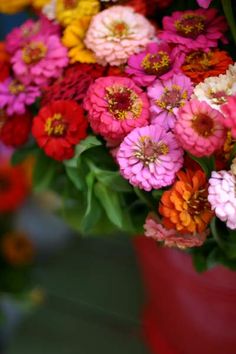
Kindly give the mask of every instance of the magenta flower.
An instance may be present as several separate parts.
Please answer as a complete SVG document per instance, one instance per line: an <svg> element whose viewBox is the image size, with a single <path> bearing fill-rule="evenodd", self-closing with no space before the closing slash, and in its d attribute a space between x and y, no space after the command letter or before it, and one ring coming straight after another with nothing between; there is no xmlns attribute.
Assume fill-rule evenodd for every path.
<svg viewBox="0 0 236 354"><path fill-rule="evenodd" d="M166 80L156 80L153 85L149 87L147 93L150 100L150 110L152 114L151 119L151 123L161 125L167 129L173 129L176 117L175 110L183 106L188 99L190 99L193 89L192 83L190 79L184 75L178 74L180 75L174 75L173 78Z"/></svg>
<svg viewBox="0 0 236 354"><path fill-rule="evenodd" d="M43 37L45 36L39 36L35 38L24 47L18 50L12 58L11 61L13 65L13 70L16 76L22 83L26 85L30 83L34 83L40 86L46 85L51 78L58 78L61 73L63 68L67 66L69 61L67 54L67 50L61 43L58 36L52 35L54 36Z"/></svg>
<svg viewBox="0 0 236 354"><path fill-rule="evenodd" d="M225 119L224 117L223 122L224 126L231 130L231 135L232 133L233 138L236 138L236 95L229 97L227 103L221 106L222 114L223 112Z"/></svg>
<svg viewBox="0 0 236 354"><path fill-rule="evenodd" d="M192 154L198 157L209 156L221 147L224 143L226 137L226 133L222 123L223 117L221 113L213 108L205 102L196 100L193 99L185 104L185 106L178 110L176 122L174 130L177 138L180 142L181 146Z"/></svg>
<svg viewBox="0 0 236 354"><path fill-rule="evenodd" d="M221 220L225 222L227 226L231 229L236 229L236 197L235 193L236 187L236 179L232 172L224 171L219 171L217 172L213 171L210 179L209 180L209 184L208 193L209 191L208 200L210 203L212 208L215 212L216 216Z"/></svg>
<svg viewBox="0 0 236 354"><path fill-rule="evenodd" d="M227 29L227 23L223 16L219 16L216 9L211 8L206 10L205 9L189 10L181 12L179 11L174 12L171 16L165 16L163 19L163 30L158 37L167 42L185 46L190 49L202 49L212 47L216 47L218 40L222 40L225 44L227 42L226 38L223 34Z"/></svg>
<svg viewBox="0 0 236 354"><path fill-rule="evenodd" d="M38 86L30 85L25 86L20 82L12 78L8 78L2 83L0 83L0 109L5 109L8 115L12 115L15 113L20 115L25 113L27 104L28 106L34 103L37 97L38 97L42 94Z"/></svg>
<svg viewBox="0 0 236 354"><path fill-rule="evenodd" d="M132 130L137 127L141 127L149 124L149 104L147 96L131 79L124 77L112 77L102 77L97 79L93 85L91 85L85 98L84 105L85 108L88 112L88 120L94 132L101 135L113 146L119 144L126 135Z"/></svg>
<svg viewBox="0 0 236 354"><path fill-rule="evenodd" d="M171 229L166 229L161 223L158 219L157 216L150 213L147 218L144 225L145 235L146 237L150 237L159 242L163 242L165 246L170 247L177 247L183 249L193 247L199 247L205 242L206 238L209 234L209 230L205 230L204 232L200 233L196 233L180 234L177 230Z"/></svg>
<svg viewBox="0 0 236 354"><path fill-rule="evenodd" d="M197 0L198 5L203 8L207 9L212 1L213 0Z"/></svg>
<svg viewBox="0 0 236 354"><path fill-rule="evenodd" d="M148 86L154 82L158 78L165 80L171 78L174 73L180 72L180 67L183 63L184 59L184 54L177 57L176 54L176 49L172 49L168 44L164 43L149 43L144 51L138 54L135 54L129 57L128 64L126 71L132 78L136 84L143 86Z"/></svg>
<svg viewBox="0 0 236 354"><path fill-rule="evenodd" d="M37 22L31 19L27 20L24 24L19 27L15 28L7 35L6 40L6 49L10 54L14 54L17 50L22 48L34 38L42 33L45 36L54 35L58 35L60 30L59 25L55 23L48 20L45 16L41 16Z"/></svg>
<svg viewBox="0 0 236 354"><path fill-rule="evenodd" d="M133 186L149 191L153 189L158 189L172 184L176 174L183 165L183 150L180 146L175 137L171 132L166 132L163 128L156 125L151 125L135 129L126 136L120 146L116 156L118 163L120 167L120 171L124 178L128 179Z"/></svg>

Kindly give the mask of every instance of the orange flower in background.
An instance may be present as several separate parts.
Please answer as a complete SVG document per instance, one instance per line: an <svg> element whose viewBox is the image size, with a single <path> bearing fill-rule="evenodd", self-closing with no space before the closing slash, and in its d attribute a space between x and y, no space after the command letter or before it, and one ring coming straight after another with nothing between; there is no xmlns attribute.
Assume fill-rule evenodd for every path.
<svg viewBox="0 0 236 354"><path fill-rule="evenodd" d="M31 241L24 233L16 232L12 232L4 235L1 241L1 252L6 262L10 263L11 265L16 266L26 265L32 263L34 256L34 249L33 245Z"/></svg>
<svg viewBox="0 0 236 354"><path fill-rule="evenodd" d="M9 75L10 73L10 58L6 51L4 42L0 42L0 82L4 81Z"/></svg>
<svg viewBox="0 0 236 354"><path fill-rule="evenodd" d="M205 52L200 50L196 50L198 51L193 51L187 54L186 53L185 61L181 68L183 70L184 74L191 78L194 83L199 83L203 81L208 77L213 76L217 76L220 74L224 74L228 68L229 65L233 63L232 59L227 52L218 50L212 50Z"/></svg>
<svg viewBox="0 0 236 354"><path fill-rule="evenodd" d="M31 0L0 0L0 13L12 14L20 11L24 9L23 8L31 4Z"/></svg>
<svg viewBox="0 0 236 354"><path fill-rule="evenodd" d="M163 225L168 229L175 229L181 233L201 233L206 229L210 221L213 216L213 212L211 211L211 207L208 201L208 187L205 173L200 170L194 172L188 169L186 173L182 171L177 173L178 181L173 185L171 189L165 192L162 196L159 211L163 218Z"/></svg>
<svg viewBox="0 0 236 354"><path fill-rule="evenodd" d="M22 166L13 167L2 161L0 163L0 213L7 212L11 212L17 209L24 201L28 193L29 189L29 182L25 172L25 170Z"/></svg>

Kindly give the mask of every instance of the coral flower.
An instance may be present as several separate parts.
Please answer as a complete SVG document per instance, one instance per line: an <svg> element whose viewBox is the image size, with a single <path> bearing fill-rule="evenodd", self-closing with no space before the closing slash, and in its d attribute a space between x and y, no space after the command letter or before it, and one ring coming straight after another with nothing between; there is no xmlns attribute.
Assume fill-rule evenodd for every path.
<svg viewBox="0 0 236 354"><path fill-rule="evenodd" d="M6 43L0 42L0 82L4 81L10 74L10 58L6 51L5 44Z"/></svg>
<svg viewBox="0 0 236 354"><path fill-rule="evenodd" d="M183 75L179 74L180 75L173 75L172 79L164 80L156 80L153 85L149 87L147 93L150 100L150 110L152 114L151 121L152 124L156 124L164 126L167 129L173 129L175 122L175 109L178 109L179 107L183 107L185 103L190 97L193 89L191 81L189 78Z"/></svg>
<svg viewBox="0 0 236 354"><path fill-rule="evenodd" d="M14 232L8 233L4 235L1 241L1 251L4 258L6 262L14 266L23 266L32 263L35 254L33 245L31 241L24 233L15 231Z"/></svg>
<svg viewBox="0 0 236 354"><path fill-rule="evenodd" d="M79 62L86 63L95 63L96 61L93 52L86 48L84 43L84 39L91 20L89 17L85 17L72 22L65 30L62 39L62 43L69 49L69 53L68 53L71 63Z"/></svg>
<svg viewBox="0 0 236 354"><path fill-rule="evenodd" d="M30 42L23 48L17 51L12 58L13 69L16 76L22 83L26 85L30 83L34 83L40 86L46 85L51 78L57 78L61 73L63 68L67 66L68 63L67 50L61 43L58 37L53 35L48 37L39 36Z"/></svg>
<svg viewBox="0 0 236 354"><path fill-rule="evenodd" d="M31 129L31 121L32 123L31 115L27 112L23 115L14 115L10 117L7 117L5 121L0 129L0 139L5 145L14 147L18 147L26 143L28 139Z"/></svg>
<svg viewBox="0 0 236 354"><path fill-rule="evenodd" d="M199 83L203 81L207 78L213 76L217 76L225 73L229 65L233 63L232 59L227 52L216 49L217 50L213 50L203 51L204 50L187 51L183 64L181 68L184 74L190 77L194 83Z"/></svg>
<svg viewBox="0 0 236 354"><path fill-rule="evenodd" d="M56 17L59 23L65 26L69 25L73 20L81 18L87 16L91 17L98 13L100 9L100 4L99 0L57 0L56 5Z"/></svg>
<svg viewBox="0 0 236 354"><path fill-rule="evenodd" d="M159 212L163 217L163 225L168 229L175 229L180 233L201 233L206 230L213 215L210 204L208 201L208 188L206 176L201 170L194 172L188 169L186 173L182 171L177 173L178 181L172 186L170 190L164 192L162 196L159 208Z"/></svg>
<svg viewBox="0 0 236 354"><path fill-rule="evenodd" d="M18 166L16 167L12 167L5 163L1 161L0 168L0 212L2 213L15 211L24 201L28 193L29 187L25 172L22 167Z"/></svg>
<svg viewBox="0 0 236 354"><path fill-rule="evenodd" d="M155 33L155 29L145 17L137 13L131 8L123 6L114 6L107 9L94 16L92 20L85 39L86 46L94 52L98 63L104 65L108 64L118 66L127 62L128 58L133 54L138 52L146 47L146 46L154 37Z"/></svg>
<svg viewBox="0 0 236 354"><path fill-rule="evenodd" d="M41 94L39 87L33 85L29 85L25 86L20 82L12 78L8 78L2 83L0 83L0 109L5 109L8 115L17 114L24 114L26 111L26 106L33 104L35 101Z"/></svg>
<svg viewBox="0 0 236 354"><path fill-rule="evenodd" d="M226 127L231 130L231 135L232 133L233 138L236 138L236 94L235 96L229 97L227 103L220 107L224 115L223 123L225 126Z"/></svg>
<svg viewBox="0 0 236 354"><path fill-rule="evenodd" d="M170 247L177 247L181 249L184 249L192 247L200 247L205 241L209 233L209 230L206 230L201 233L189 233L183 234L178 232L174 229L166 229L160 222L155 214L150 213L147 218L144 225L145 235L146 237L150 237L159 242L163 242L165 246Z"/></svg>
<svg viewBox="0 0 236 354"><path fill-rule="evenodd" d="M149 104L146 93L141 90L131 79L123 77L103 77L96 80L94 84L90 86L86 97L84 106L87 111L88 109L88 120L94 132L103 136L107 140L118 144L128 133L136 127L146 126L149 122Z"/></svg>
<svg viewBox="0 0 236 354"><path fill-rule="evenodd" d="M74 146L86 137L87 122L85 118L81 107L73 101L62 101L55 101L41 109L38 114L34 119L33 124L32 133L38 144L45 152L48 156L56 160L61 161L72 158L74 154Z"/></svg>
<svg viewBox="0 0 236 354"><path fill-rule="evenodd" d="M213 171L210 179L209 180L209 187L208 192L209 194L208 199L217 217L221 220L225 222L227 226L231 229L236 229L236 197L235 193L236 187L236 180L235 175L231 172L225 171L221 171L217 172Z"/></svg>
<svg viewBox="0 0 236 354"><path fill-rule="evenodd" d="M60 30L58 25L48 20L45 16L41 16L38 21L33 21L35 20L30 19L25 22L19 27L14 28L6 37L6 49L10 54L14 54L17 50L22 48L34 38L42 32L44 36L55 35L59 35Z"/></svg>
<svg viewBox="0 0 236 354"><path fill-rule="evenodd" d="M127 135L121 144L116 155L117 160L120 167L120 171L124 178L129 180L131 184L141 189L148 191L161 188L172 184L175 178L176 172L179 171L183 164L183 151L174 136L171 132L166 132L165 129L155 125L151 125L145 127L137 128Z"/></svg>
<svg viewBox="0 0 236 354"><path fill-rule="evenodd" d="M226 137L226 133L222 121L224 118L220 112L212 108L205 102L201 102L197 100L192 100L184 104L186 105L177 111L177 118L175 126L175 132L178 139L183 148L190 152L192 154L198 157L209 156L217 150L221 148L224 143Z"/></svg>
<svg viewBox="0 0 236 354"><path fill-rule="evenodd" d="M199 49L203 48L216 47L218 40L222 40L225 44L227 42L226 38L223 34L227 29L227 23L223 16L219 16L216 9L211 8L206 10L205 9L189 10L181 12L179 11L173 12L171 16L165 16L163 19L163 30L158 37L170 43L177 44L193 49Z"/></svg>
<svg viewBox="0 0 236 354"><path fill-rule="evenodd" d="M31 0L12 0L8 1L4 0L1 0L0 3L0 13L11 14L17 13L18 12L22 10L23 10L23 8L31 4Z"/></svg>
<svg viewBox="0 0 236 354"><path fill-rule="evenodd" d="M180 67L183 62L184 53L181 58L181 56L176 57L176 50L171 48L168 44L164 43L149 43L144 51L137 54L131 55L128 60L128 65L126 69L126 72L131 75L132 79L139 85L143 86L147 86L151 84L158 78L165 80L171 78L174 73L180 73Z"/></svg>

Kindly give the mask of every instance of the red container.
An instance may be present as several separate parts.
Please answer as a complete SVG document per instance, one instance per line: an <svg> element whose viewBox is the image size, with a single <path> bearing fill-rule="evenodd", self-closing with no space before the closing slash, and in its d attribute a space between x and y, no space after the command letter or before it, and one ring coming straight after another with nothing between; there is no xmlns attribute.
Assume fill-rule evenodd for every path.
<svg viewBox="0 0 236 354"><path fill-rule="evenodd" d="M191 257L183 252L171 249L158 247L155 241L139 236L135 241L135 245L146 288L148 301L144 314L144 333L153 354L236 354L236 272L231 271L222 266L216 267L202 274L197 274L192 265Z"/></svg>

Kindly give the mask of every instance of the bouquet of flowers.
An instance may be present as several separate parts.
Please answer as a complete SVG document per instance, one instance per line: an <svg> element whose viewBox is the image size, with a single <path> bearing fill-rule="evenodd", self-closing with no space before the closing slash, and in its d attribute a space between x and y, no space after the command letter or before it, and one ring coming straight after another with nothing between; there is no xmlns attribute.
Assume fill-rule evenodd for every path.
<svg viewBox="0 0 236 354"><path fill-rule="evenodd" d="M74 229L85 235L110 233L119 231L134 235L143 233L165 246L185 249L193 254L197 269L201 270L221 262L235 269L236 265L236 75L235 53L236 29L231 1L203 1L176 2L156 0L122 1L110 0L32 0L31 5L36 11L38 18L28 20L20 27L9 33L1 47L0 97L1 123L0 140L16 149L11 162L15 165L29 156L34 156L33 186L35 191L49 190L55 194L60 202L57 211Z"/></svg>

